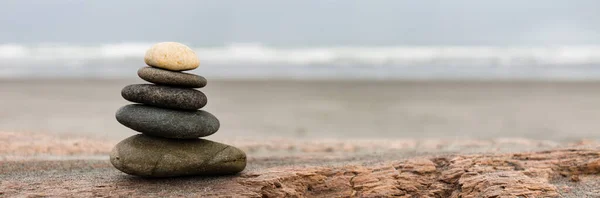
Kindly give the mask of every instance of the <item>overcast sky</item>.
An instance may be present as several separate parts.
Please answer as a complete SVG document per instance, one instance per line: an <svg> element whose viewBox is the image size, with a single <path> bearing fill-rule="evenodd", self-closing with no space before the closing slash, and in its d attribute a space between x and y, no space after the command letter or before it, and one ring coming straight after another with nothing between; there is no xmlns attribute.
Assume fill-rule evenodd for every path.
<svg viewBox="0 0 600 198"><path fill-rule="evenodd" d="M405 0L355 0L328 1L324 0L228 0L212 1L182 0L178 1L120 0L59 0L1 0L0 5L0 43L39 43L52 42L86 44L125 42L150 42L172 40L198 45L218 45L234 42L260 42L273 45L311 46L317 45L528 45L596 44L600 44L600 1L594 0Z"/></svg>

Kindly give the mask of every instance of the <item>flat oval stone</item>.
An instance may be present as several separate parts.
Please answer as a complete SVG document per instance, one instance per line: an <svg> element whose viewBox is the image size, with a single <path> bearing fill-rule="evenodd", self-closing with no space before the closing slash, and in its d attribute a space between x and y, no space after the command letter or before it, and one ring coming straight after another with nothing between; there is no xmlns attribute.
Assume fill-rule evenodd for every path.
<svg viewBox="0 0 600 198"><path fill-rule="evenodd" d="M193 74L180 72L175 72L158 68L148 67L142 67L137 72L139 77L146 81L157 84L162 85L166 85L182 87L199 88L206 87L207 81L204 77Z"/></svg>
<svg viewBox="0 0 600 198"><path fill-rule="evenodd" d="M153 137L139 134L128 138L117 144L110 153L110 160L113 166L119 170L128 174L147 177L167 177L201 175L223 175L234 174L243 171L246 165L246 154L241 150L232 146L203 139L177 140Z"/></svg>
<svg viewBox="0 0 600 198"><path fill-rule="evenodd" d="M148 50L145 55L144 60L147 65L155 67L169 70L174 71L181 71L190 70L194 69L198 67L200 63L198 58L195 52L187 46L180 43L174 42L162 42L154 45Z"/></svg>
<svg viewBox="0 0 600 198"><path fill-rule="evenodd" d="M169 109L137 104L131 104L120 108L116 114L117 121L127 127L147 135L167 138L182 139L189 139L208 136L213 134L220 128L220 122L216 117L208 112L202 110L186 111Z"/></svg>
<svg viewBox="0 0 600 198"><path fill-rule="evenodd" d="M187 110L196 110L204 107L207 103L207 98L205 94L197 90L189 88L182 88L165 86L148 84L135 84L133 85L129 85L123 88L121 92L122 97L128 101L166 108L182 109Z"/></svg>

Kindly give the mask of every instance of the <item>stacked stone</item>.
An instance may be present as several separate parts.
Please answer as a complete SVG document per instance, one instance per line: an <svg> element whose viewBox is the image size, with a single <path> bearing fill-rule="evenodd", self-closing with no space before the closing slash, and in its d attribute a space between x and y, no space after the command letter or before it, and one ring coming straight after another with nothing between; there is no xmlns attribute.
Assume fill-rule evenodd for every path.
<svg viewBox="0 0 600 198"><path fill-rule="evenodd" d="M141 133L128 138L117 144L110 154L110 160L114 167L128 174L147 177L166 177L200 175L219 175L239 173L246 167L246 156L244 152L235 147L199 138L214 134L220 127L219 120L210 113L199 109L207 105L207 98L204 93L193 88L201 88L207 85L207 81L204 77L188 73L181 72L194 69L200 65L197 55L188 47L182 44L173 42L164 42L152 46L147 52L144 59L148 67L144 67L138 70L138 76L144 80L155 84L136 84L126 86L122 91L122 95L126 100L139 104L130 104L119 109L116 114L116 120L125 126Z"/></svg>

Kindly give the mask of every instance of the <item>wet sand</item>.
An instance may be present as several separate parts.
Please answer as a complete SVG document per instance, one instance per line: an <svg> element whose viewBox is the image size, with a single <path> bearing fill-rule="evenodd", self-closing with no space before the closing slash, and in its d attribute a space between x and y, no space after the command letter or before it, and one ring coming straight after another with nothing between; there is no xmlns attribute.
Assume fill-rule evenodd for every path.
<svg viewBox="0 0 600 198"><path fill-rule="evenodd" d="M522 138L557 141L574 141L582 139L600 139L600 131L600 82L451 81L242 81L209 80L208 87L201 89L208 97L208 105L204 108L218 117L222 124L220 131L210 138L218 140L275 138L300 139L396 139L400 138L435 139L465 139ZM0 80L0 131L45 133L68 137L76 136L120 140L135 133L120 125L115 121L114 114L119 107L129 103L120 97L120 89L128 84L144 82L137 79L112 80Z"/></svg>

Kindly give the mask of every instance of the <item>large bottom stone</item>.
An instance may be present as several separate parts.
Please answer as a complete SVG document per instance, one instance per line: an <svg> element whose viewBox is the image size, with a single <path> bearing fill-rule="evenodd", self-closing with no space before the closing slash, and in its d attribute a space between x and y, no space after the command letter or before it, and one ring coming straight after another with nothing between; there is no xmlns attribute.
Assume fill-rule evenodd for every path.
<svg viewBox="0 0 600 198"><path fill-rule="evenodd" d="M115 146L111 152L110 156L110 160L113 166L119 170L128 174L147 177L170 177L200 175L224 175L233 174L243 171L246 165L246 156L244 152L235 147L203 139L183 140L177 140L153 137L140 134L128 138L122 141Z"/></svg>

